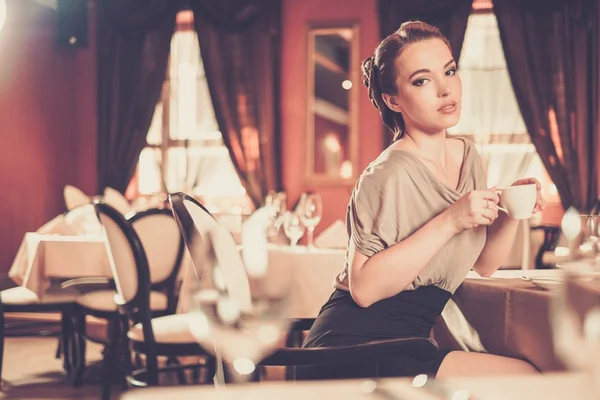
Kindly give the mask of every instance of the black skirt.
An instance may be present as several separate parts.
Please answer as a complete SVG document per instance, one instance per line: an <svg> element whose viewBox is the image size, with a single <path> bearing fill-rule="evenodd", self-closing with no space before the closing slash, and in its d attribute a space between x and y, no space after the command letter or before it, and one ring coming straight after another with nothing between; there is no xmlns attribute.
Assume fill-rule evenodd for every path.
<svg viewBox="0 0 600 400"><path fill-rule="evenodd" d="M362 308L355 303L348 291L335 290L320 312L302 347L326 347L355 345L375 340L414 337L428 338L435 322L451 295L448 291L432 286L422 286L417 289L404 291L390 298L382 300L366 308ZM346 365L322 367L316 366L297 368L296 373L298 379L328 379L413 376L420 374L435 376L444 358L451 351L440 349L435 360L430 362L423 362L407 357L396 357L353 365Z"/></svg>

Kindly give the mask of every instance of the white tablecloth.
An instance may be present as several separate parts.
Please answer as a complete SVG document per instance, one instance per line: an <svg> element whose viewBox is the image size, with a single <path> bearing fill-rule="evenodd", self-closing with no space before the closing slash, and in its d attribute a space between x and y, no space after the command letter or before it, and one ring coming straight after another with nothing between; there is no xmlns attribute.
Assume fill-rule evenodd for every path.
<svg viewBox="0 0 600 400"><path fill-rule="evenodd" d="M250 284L253 289L253 294L259 294L274 297L279 297L282 289L291 290L288 312L290 318L315 318L323 304L327 301L333 290L334 277L344 268L345 258L345 250L337 249L330 249L308 248L304 246L290 246L268 245L268 269L265 277L258 281L250 279ZM196 279L192 267L185 274L186 278L178 310L179 314L188 311L187 300L190 281ZM292 278L292 284L285 287L280 283Z"/></svg>
<svg viewBox="0 0 600 400"><path fill-rule="evenodd" d="M16 283L30 290L42 298L50 283L50 278L101 277L110 277L111 273L106 250L106 240L104 235L98 234L74 235L64 235L33 233L26 233L9 272L9 277Z"/></svg>
<svg viewBox="0 0 600 400"><path fill-rule="evenodd" d="M345 259L345 250L337 249L330 249L308 248L304 246L272 246L268 248L270 265L268 277L261 281L261 292L268 294L277 291L278 282L291 274L293 281L293 288L291 296L291 317L298 318L315 318L322 306L333 292L333 284L335 276L344 269Z"/></svg>

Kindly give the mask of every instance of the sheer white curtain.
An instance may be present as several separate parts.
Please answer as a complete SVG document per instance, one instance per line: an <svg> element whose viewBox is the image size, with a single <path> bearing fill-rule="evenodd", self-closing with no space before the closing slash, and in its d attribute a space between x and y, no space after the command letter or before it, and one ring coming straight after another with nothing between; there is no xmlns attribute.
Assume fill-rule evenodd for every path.
<svg viewBox="0 0 600 400"><path fill-rule="evenodd" d="M531 144L514 95L501 44L496 19L494 13L479 13L470 15L468 23L459 64L459 71L463 84L462 114L460 123L450 130L451 134L470 136L477 145L488 171L488 186L507 186L527 173L536 155L535 147Z"/></svg>

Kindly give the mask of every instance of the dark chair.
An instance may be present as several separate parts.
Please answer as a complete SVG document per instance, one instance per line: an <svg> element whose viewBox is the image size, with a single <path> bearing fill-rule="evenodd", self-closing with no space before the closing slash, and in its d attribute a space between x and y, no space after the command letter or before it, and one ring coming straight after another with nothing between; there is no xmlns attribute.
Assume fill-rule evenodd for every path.
<svg viewBox="0 0 600 400"><path fill-rule="evenodd" d="M307 348L280 348L260 363L261 366L282 366L294 368L300 366L322 366L343 365L351 363L376 362L390 357L410 357L423 362L431 361L436 357L438 349L435 342L427 338L404 338L369 342L360 345L333 347ZM179 224L187 248L190 254L193 264L199 265L202 261L201 254L202 238L209 234L211 221L210 213L195 199L183 193L169 194L169 200L172 206L173 212ZM302 320L291 320L290 331L301 331L308 330L314 321L313 319L304 319ZM287 376L295 379L297 375L293 372ZM238 251L234 245L230 251Z"/></svg>
<svg viewBox="0 0 600 400"><path fill-rule="evenodd" d="M536 269L552 269L556 268L556 264L545 263L544 255L548 252L554 252L557 246L560 236L561 232L561 228L557 226L538 225L530 227L531 231L542 231L544 236L542 244L540 248L536 254L534 263Z"/></svg>
<svg viewBox="0 0 600 400"><path fill-rule="evenodd" d="M156 343L152 321L156 319L166 318L170 324L175 324L181 316L175 315L160 316L151 305L152 296L150 271L144 247L132 224L119 212L106 204L96 202L95 206L99 218L106 231L108 245L114 261L112 268L115 285L114 302L118 308L118 316L104 315L109 320L108 335L103 363L104 367L103 398L108 399L110 395L111 380L116 366L122 365L127 373L131 372L131 359L128 344L127 332L130 336L143 335L142 345L135 347L134 351L144 354L146 367L142 369L149 372L143 375L146 385L158 385L158 373L169 369L158 369L157 357L162 350ZM199 354L198 345L194 343L192 352L180 346L176 350L182 351L182 355ZM171 358L180 355L175 351L164 354ZM86 309L85 312L99 315L97 310ZM198 364L194 367L200 368L204 365ZM135 325L130 329L131 324Z"/></svg>
<svg viewBox="0 0 600 400"><path fill-rule="evenodd" d="M184 252L184 243L171 210L164 208L152 208L130 215L126 215L126 219L131 223L143 245L150 271L152 290L164 292L167 297L167 314L175 313L181 281L180 273Z"/></svg>
<svg viewBox="0 0 600 400"><path fill-rule="evenodd" d="M103 364L106 370L102 386L109 390L114 371L122 373L118 375L125 385L125 375L131 368L126 334L129 327L127 316L121 312L115 299L119 292L115 277L115 269L124 262L119 259L124 257L129 261L143 260L144 264L143 268L149 268L143 243L136 234L135 238L139 241L139 250L142 254L129 260L127 254L130 250L124 234L120 235L109 219L118 216L124 223L128 230L135 232L132 222L127 221L120 212L97 199L93 207L106 232L108 242L109 258L114 261L111 266L113 278L104 277L92 278L76 278L63 283L63 288L70 288L86 292L76 296L69 341L74 351L70 354L73 385L78 386L82 384L86 365L86 340L105 345ZM156 291L148 282L149 298L148 306L153 316L168 315L170 299L175 296L175 285L183 250L178 240L179 232L165 228L165 219L169 219L175 224L172 216L161 211L149 211L133 219L140 230L147 231L149 225L156 224L156 235L148 235L147 242L148 247L157 245L156 240L160 242L161 234L166 233L169 240L174 239L174 251L165 251L165 257L156 263L160 268L157 275ZM128 287L137 287L136 265L128 265L119 282L123 290L134 290ZM88 315L107 322L105 331L90 331L86 323ZM120 359L123 363L117 363L118 368L108 369L114 358ZM170 267L166 273L162 267L167 262ZM156 254L155 248L149 254ZM174 268L177 272L173 273Z"/></svg>

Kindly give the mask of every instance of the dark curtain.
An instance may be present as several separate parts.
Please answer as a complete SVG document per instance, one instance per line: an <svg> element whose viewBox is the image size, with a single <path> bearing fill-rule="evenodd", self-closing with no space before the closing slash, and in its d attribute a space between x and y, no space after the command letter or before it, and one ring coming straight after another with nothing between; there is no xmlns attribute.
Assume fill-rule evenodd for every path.
<svg viewBox="0 0 600 400"><path fill-rule="evenodd" d="M600 112L598 99L600 90L599 81L600 67L597 59L600 48L598 25L599 21L598 0L495 0L494 5L507 65L518 104L532 141L557 189L565 209L572 206L583 212L591 210L597 198L597 142Z"/></svg>
<svg viewBox="0 0 600 400"><path fill-rule="evenodd" d="M472 10L472 6L473 0L378 0L378 6L381 38L384 38L398 29L402 23L412 20L419 20L435 26L450 40L454 59L458 62L462 46L467 25L468 18Z"/></svg>
<svg viewBox="0 0 600 400"><path fill-rule="evenodd" d="M179 2L175 0L102 0L96 2L98 10L98 189L100 194L107 185L124 193L135 170L140 153L146 142L146 137L156 105L159 99L166 73L170 49L170 42L174 31Z"/></svg>
<svg viewBox="0 0 600 400"><path fill-rule="evenodd" d="M270 189L279 189L281 185L280 134L279 107L281 0L191 0L192 8L208 85L217 121L225 143L241 180L255 206L259 206Z"/></svg>

